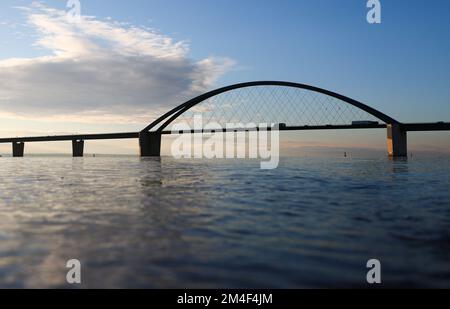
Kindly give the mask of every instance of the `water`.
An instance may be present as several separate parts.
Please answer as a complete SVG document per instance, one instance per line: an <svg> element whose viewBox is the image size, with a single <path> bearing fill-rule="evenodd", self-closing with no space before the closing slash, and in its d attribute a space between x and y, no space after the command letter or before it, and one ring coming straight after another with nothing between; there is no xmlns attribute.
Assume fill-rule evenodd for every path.
<svg viewBox="0 0 450 309"><path fill-rule="evenodd" d="M391 161L384 157L364 159L323 157L282 159L280 167L272 171L261 171L257 161L220 160L214 161L177 161L171 158L145 159L131 157L115 158L1 158L0 203L0 287L13 288L67 287L65 263L75 258L82 262L82 288L276 288L329 287L366 287L367 260L377 258L382 262L382 279L385 287L450 287L450 157L416 157L407 161Z"/></svg>

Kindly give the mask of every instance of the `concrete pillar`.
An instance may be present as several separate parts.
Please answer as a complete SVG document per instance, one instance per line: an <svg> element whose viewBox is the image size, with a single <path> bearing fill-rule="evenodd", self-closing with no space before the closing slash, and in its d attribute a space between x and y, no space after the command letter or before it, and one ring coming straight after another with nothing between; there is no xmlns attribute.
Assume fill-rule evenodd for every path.
<svg viewBox="0 0 450 309"><path fill-rule="evenodd" d="M73 157L83 157L84 155L84 141L82 140L74 140L72 141Z"/></svg>
<svg viewBox="0 0 450 309"><path fill-rule="evenodd" d="M390 157L407 157L407 132L398 124L387 124L387 138L388 152Z"/></svg>
<svg viewBox="0 0 450 309"><path fill-rule="evenodd" d="M13 150L13 157L23 157L24 155L24 147L26 145L22 142L13 142L12 146Z"/></svg>
<svg viewBox="0 0 450 309"><path fill-rule="evenodd" d="M161 147L161 133L157 132L141 132L139 136L140 156L143 157L160 157Z"/></svg>

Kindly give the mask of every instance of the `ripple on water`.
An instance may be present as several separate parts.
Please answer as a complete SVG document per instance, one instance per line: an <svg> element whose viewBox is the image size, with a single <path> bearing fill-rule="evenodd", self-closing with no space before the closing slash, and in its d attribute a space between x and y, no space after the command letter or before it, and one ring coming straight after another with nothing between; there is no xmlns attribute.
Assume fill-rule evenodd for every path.
<svg viewBox="0 0 450 309"><path fill-rule="evenodd" d="M2 178L0 188L0 287L59 287L65 284L65 260L79 258L84 264L84 282L87 287L235 287L270 288L364 286L365 262L377 256L383 263L383 281L392 286L400 285L450 287L449 277L450 171L450 158L431 159L418 157L412 160L395 162L383 159L353 159L313 158L283 159L279 168L272 171L261 171L257 161L177 161L169 158L155 159L142 159L131 157L73 159L69 158L26 158L20 161L2 157Z"/></svg>

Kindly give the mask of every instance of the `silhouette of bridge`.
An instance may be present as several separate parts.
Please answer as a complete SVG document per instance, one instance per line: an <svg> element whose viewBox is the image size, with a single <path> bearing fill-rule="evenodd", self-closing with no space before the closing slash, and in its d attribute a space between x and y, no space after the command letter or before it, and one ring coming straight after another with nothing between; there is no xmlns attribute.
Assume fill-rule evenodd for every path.
<svg viewBox="0 0 450 309"><path fill-rule="evenodd" d="M25 143L37 142L72 141L73 157L82 157L84 153L84 142L90 140L138 139L141 157L159 157L161 152L161 135L178 134L200 134L220 131L225 132L233 132L259 130L297 131L312 130L387 129L387 142L389 157L402 157L407 156L407 132L416 131L450 131L450 123L446 122L428 123L402 123L383 113L367 105L353 99L331 91L308 85L289 82L273 81L259 81L232 85L211 91L194 98L171 110L154 121L140 132L27 137L5 138L0 138L0 143L11 143L14 157L24 157ZM217 123L217 129L206 128L187 131L172 131L175 123L192 121L192 115L201 114L207 123ZM226 127L230 123L237 124L231 128ZM256 124L249 127L249 123ZM274 126L269 124L279 124Z"/></svg>

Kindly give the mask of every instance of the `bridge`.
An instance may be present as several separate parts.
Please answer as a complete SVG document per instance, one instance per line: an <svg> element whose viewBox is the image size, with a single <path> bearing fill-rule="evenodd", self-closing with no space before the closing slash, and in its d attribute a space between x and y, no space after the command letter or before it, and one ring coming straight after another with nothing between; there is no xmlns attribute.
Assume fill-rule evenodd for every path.
<svg viewBox="0 0 450 309"><path fill-rule="evenodd" d="M259 130L297 131L320 130L386 129L388 154L392 157L407 157L407 133L415 131L450 131L450 123L446 122L426 123L403 123L367 105L353 99L331 91L308 85L289 82L275 81L258 81L232 85L205 93L184 103L164 114L139 132L28 137L0 138L0 144L11 143L13 157L24 157L25 143L63 141L71 141L73 157L82 157L84 153L84 142L90 140L135 139L139 140L140 153L141 157L158 157L161 153L161 140L163 135L178 134L200 134L220 131L225 132L233 132ZM187 131L176 131L172 129L177 122L189 122L195 114L200 114L210 123L217 123L217 129L206 128ZM227 123L235 123L235 127L223 129ZM254 123L253 127L245 124ZM268 124L279 124L274 126Z"/></svg>

